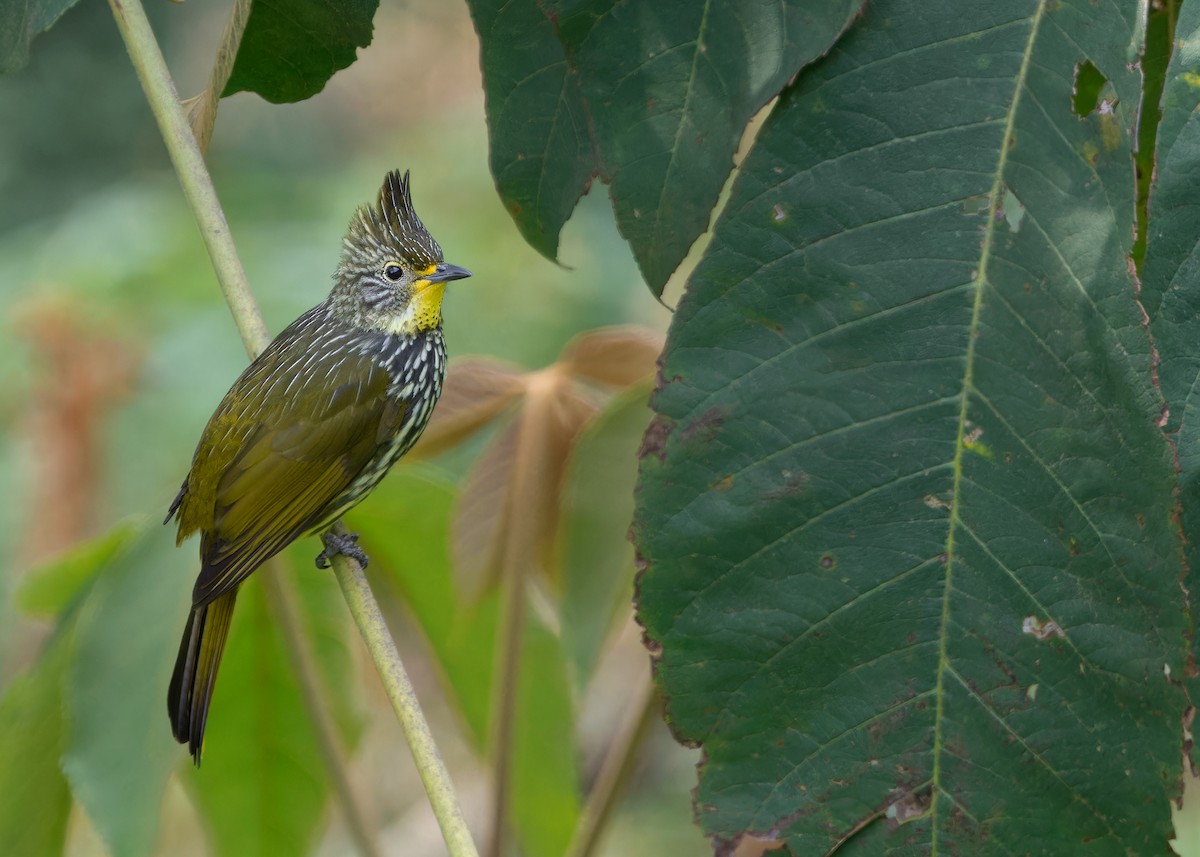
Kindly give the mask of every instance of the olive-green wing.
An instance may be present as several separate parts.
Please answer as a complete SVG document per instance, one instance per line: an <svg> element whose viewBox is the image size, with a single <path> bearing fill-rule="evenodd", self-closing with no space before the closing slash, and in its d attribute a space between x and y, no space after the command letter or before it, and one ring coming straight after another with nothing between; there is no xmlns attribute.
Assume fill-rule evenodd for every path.
<svg viewBox="0 0 1200 857"><path fill-rule="evenodd" d="M222 469L212 498L211 519L207 514L201 546L202 568L192 597L195 605L205 604L234 588L262 563L297 538L326 521L338 497L345 492L403 420L404 408L391 404L385 394L390 380L388 374L371 359L343 353L332 371L303 372L275 385L274 393L266 394L269 404L253 403L254 395L240 397L237 385L230 395L242 411L254 405L256 412L226 415L228 423L243 426L252 418L254 427L237 439L236 449ZM253 389L271 389L270 382L257 384Z"/></svg>

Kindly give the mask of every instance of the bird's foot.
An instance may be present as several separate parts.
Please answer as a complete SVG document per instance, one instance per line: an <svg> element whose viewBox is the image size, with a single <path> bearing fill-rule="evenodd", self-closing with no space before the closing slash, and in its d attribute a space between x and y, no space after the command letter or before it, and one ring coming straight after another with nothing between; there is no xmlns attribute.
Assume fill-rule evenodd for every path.
<svg viewBox="0 0 1200 857"><path fill-rule="evenodd" d="M321 537L325 548L315 559L316 566L321 569L326 569L330 567L330 560L339 554L355 560L365 569L368 564L368 558L362 548L357 545L359 536L355 533L348 533L344 536L331 532L326 532Z"/></svg>

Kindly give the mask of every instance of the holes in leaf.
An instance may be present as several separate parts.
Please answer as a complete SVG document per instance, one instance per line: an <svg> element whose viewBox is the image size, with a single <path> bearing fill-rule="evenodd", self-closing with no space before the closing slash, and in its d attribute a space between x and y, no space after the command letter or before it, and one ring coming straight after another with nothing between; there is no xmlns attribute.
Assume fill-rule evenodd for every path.
<svg viewBox="0 0 1200 857"><path fill-rule="evenodd" d="M1076 64L1072 100L1073 110L1078 117L1083 118L1094 112L1099 105L1101 94L1108 80L1089 59Z"/></svg>

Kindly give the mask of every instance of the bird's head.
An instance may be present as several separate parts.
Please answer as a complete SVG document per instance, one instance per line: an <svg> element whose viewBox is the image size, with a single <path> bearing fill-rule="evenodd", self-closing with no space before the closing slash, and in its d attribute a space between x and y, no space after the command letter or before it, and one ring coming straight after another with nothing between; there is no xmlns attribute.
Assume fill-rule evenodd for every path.
<svg viewBox="0 0 1200 857"><path fill-rule="evenodd" d="M439 327L441 323L441 305L447 281L469 277L470 271L444 262L441 248L419 219L412 205L408 175L392 171L387 174L375 205L360 207L351 219L343 244L343 255L334 276L335 284L330 297L330 308L345 321L355 326L409 335Z"/></svg>

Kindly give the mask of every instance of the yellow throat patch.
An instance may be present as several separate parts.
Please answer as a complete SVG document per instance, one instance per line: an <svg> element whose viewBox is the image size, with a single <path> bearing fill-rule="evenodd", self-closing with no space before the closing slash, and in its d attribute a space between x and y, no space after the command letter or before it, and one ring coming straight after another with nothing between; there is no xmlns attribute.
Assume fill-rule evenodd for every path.
<svg viewBox="0 0 1200 857"><path fill-rule="evenodd" d="M438 327L441 323L441 308L446 282L433 282L422 278L433 274L438 269L435 264L417 272L418 278L412 282L413 295L403 312L389 319L384 329L389 333L396 334L411 335Z"/></svg>

